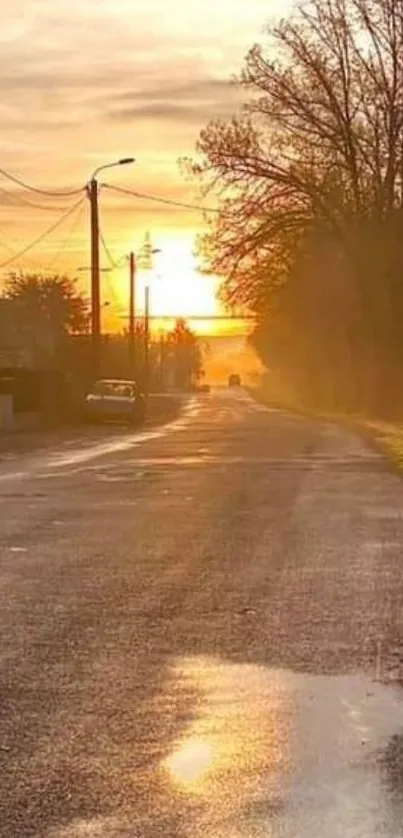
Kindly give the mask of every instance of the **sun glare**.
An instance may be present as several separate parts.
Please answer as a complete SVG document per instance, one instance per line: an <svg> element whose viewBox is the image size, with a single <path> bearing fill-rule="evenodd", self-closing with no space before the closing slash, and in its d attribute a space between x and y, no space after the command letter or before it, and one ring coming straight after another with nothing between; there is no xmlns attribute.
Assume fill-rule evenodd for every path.
<svg viewBox="0 0 403 838"><path fill-rule="evenodd" d="M201 739L194 739L183 743L169 758L166 763L166 767L174 781L185 786L189 786L197 783L208 770L213 761L214 755L212 744Z"/></svg>
<svg viewBox="0 0 403 838"><path fill-rule="evenodd" d="M197 260L192 251L192 241L170 239L154 241L154 245L161 250L155 255L153 269L146 271L139 268L136 278L137 311L141 315L144 310L145 285L150 285L150 298L153 317L215 317L223 312L217 297L219 286L219 280L212 276L206 276L199 273ZM127 271L122 271L116 281L117 290L123 306L127 303L128 290Z"/></svg>
<svg viewBox="0 0 403 838"><path fill-rule="evenodd" d="M151 272L151 290L154 314L162 316L215 316L220 312L217 299L218 283L214 278L201 275L197 270L197 260L186 244L168 241L161 249L161 253L156 255L154 268ZM148 280L141 271L139 277L139 285Z"/></svg>
<svg viewBox="0 0 403 838"><path fill-rule="evenodd" d="M221 303L219 299L220 280L217 276L200 274L198 261L193 252L193 237L165 237L156 235L152 242L154 247L158 247L159 251L155 256L153 268L147 271L139 267L136 274L136 315L141 319L144 315L146 286L150 286L150 299L151 329L158 332L172 329L176 318L181 317L187 320L191 328L200 336L217 335L244 335L248 330L248 325L241 315L234 319L228 319L228 312ZM111 331L118 330L128 316L129 298L129 284L128 269L127 265L106 280L105 295L110 293L112 301L111 306L104 315ZM133 246L133 242L126 242L126 252ZM141 242L134 246L138 253L141 246Z"/></svg>

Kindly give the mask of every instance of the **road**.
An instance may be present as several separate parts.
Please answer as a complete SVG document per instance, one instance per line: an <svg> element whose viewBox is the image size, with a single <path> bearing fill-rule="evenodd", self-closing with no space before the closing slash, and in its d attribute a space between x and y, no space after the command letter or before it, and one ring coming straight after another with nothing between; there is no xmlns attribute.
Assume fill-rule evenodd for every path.
<svg viewBox="0 0 403 838"><path fill-rule="evenodd" d="M218 392L192 400L180 418L165 427L62 445L59 449L16 456L0 462L0 835L5 838L293 838L394 838L403 837L403 707L401 684L403 653L403 481L390 471L380 455L346 430L259 407L245 393Z"/></svg>

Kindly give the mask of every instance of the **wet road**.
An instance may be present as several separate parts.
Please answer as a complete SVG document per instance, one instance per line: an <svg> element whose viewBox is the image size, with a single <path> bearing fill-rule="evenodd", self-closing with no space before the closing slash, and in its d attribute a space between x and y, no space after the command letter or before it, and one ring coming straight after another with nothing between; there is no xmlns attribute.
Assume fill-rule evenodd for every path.
<svg viewBox="0 0 403 838"><path fill-rule="evenodd" d="M0 462L0 835L9 838L293 838L393 838L403 835L403 700L399 679L403 677L403 481L389 471L381 457L345 431L261 408L242 394L220 392L190 402L182 417L169 425L135 435L118 435Z"/></svg>

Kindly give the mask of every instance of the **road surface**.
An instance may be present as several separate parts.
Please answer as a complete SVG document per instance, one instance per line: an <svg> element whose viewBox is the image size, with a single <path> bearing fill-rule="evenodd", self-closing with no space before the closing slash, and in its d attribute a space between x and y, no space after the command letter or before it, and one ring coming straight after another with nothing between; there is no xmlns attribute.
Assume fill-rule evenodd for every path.
<svg viewBox="0 0 403 838"><path fill-rule="evenodd" d="M0 461L0 835L9 838L341 838L403 837L403 757L402 644L403 481L389 470L381 456L345 430L259 407L243 393L222 392L192 400L181 417L165 427L67 444L56 450L16 456Z"/></svg>

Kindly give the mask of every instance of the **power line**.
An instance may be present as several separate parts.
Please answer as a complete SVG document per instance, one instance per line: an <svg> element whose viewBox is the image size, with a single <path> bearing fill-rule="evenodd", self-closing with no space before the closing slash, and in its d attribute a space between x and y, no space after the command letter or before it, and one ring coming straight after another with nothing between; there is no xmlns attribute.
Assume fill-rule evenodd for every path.
<svg viewBox="0 0 403 838"><path fill-rule="evenodd" d="M0 194L4 195L8 199L9 205L14 206L27 206L34 209L48 211L59 212L63 212L64 208L61 207L47 206L31 202L21 196L14 195L6 190L0 187Z"/></svg>
<svg viewBox="0 0 403 838"><path fill-rule="evenodd" d="M1 242L2 246L12 254L16 253L16 247L20 244L19 240L16 240L15 237L10 237L10 234L4 230L5 229L0 228L0 235L2 240ZM10 238L13 244L8 244L5 240Z"/></svg>
<svg viewBox="0 0 403 838"><path fill-rule="evenodd" d="M1 247L9 252L9 253L14 254L15 252L12 247L7 244L6 242L1 239L0 240L0 247Z"/></svg>
<svg viewBox="0 0 403 838"><path fill-rule="evenodd" d="M29 244L18 253L16 253L6 261L0 263L0 269L5 268L13 262L23 257L26 253L32 249L58 228L62 222L72 214L78 207L82 203L84 199L80 199L74 206L69 208L55 223Z"/></svg>
<svg viewBox="0 0 403 838"><path fill-rule="evenodd" d="M47 190L32 186L21 179L0 168L0 174L7 179L27 190L39 194L54 197L63 197L74 196L80 194L84 191L84 187L75 190L53 191Z"/></svg>
<svg viewBox="0 0 403 838"><path fill-rule="evenodd" d="M181 319L185 320L200 321L204 322L205 321L254 321L258 318L254 315L247 314L243 315L203 315L191 314L187 315L181 314L177 314L161 315L155 314L150 316L150 320L163 321L168 321ZM125 315L123 319L127 319L127 315Z"/></svg>
<svg viewBox="0 0 403 838"><path fill-rule="evenodd" d="M113 256L106 242L105 238L101 229L99 231L99 235L102 246L106 256L112 268L117 268L121 265L118 264L123 260L122 259L116 260Z"/></svg>
<svg viewBox="0 0 403 838"><path fill-rule="evenodd" d="M82 211L84 207L85 199L84 197L77 205L76 203L77 212L76 216L73 218L73 222L69 231L55 255L47 267L47 271L51 271L61 255L65 251L73 236L77 228L78 224L82 217Z"/></svg>
<svg viewBox="0 0 403 838"><path fill-rule="evenodd" d="M105 254L110 264L111 268L115 269L119 267L119 262L114 259L104 237L102 230L100 228L99 232L100 240ZM110 279L108 273L106 273L106 281L108 296L110 296L114 305L115 309L121 309L121 301L119 300L115 290L113 282L112 283Z"/></svg>
<svg viewBox="0 0 403 838"><path fill-rule="evenodd" d="M176 201L175 200L130 190L110 184L102 184L104 188L110 189L119 193L126 194L134 197L152 201L171 206L202 212L221 213L220 208L205 207L201 205L192 204L184 202Z"/></svg>
<svg viewBox="0 0 403 838"><path fill-rule="evenodd" d="M99 232L100 240L105 254L109 262L110 266L114 269L121 267L122 261L127 257L121 256L117 261L113 256L108 246L101 228L100 227ZM115 313L122 310L122 304L116 291L113 283L107 273L106 275L106 283L108 296L110 296L112 300L115 311Z"/></svg>
<svg viewBox="0 0 403 838"><path fill-rule="evenodd" d="M118 293L117 293L113 283L108 274L106 274L105 277L106 288L107 292L107 296L111 298L112 303L115 314L124 310L121 299L119 297Z"/></svg>

